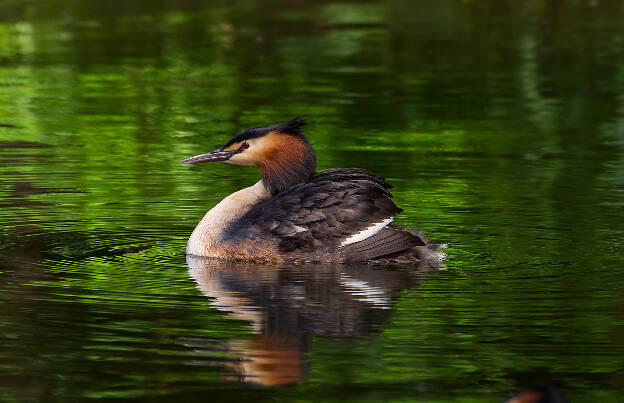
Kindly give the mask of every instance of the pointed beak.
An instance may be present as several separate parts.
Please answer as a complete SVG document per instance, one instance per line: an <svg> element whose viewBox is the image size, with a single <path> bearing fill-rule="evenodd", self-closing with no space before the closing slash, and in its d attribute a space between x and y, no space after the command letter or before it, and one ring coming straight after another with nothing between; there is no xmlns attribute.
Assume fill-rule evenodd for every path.
<svg viewBox="0 0 624 403"><path fill-rule="evenodd" d="M226 151L219 149L214 151L194 156L184 159L179 162L181 164L194 164L198 163L211 162L226 161L236 154L241 152L241 150Z"/></svg>

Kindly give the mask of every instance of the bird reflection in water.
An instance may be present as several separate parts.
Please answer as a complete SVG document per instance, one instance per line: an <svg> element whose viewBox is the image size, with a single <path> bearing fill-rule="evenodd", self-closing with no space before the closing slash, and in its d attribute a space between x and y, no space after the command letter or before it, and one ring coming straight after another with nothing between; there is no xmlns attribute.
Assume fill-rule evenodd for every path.
<svg viewBox="0 0 624 403"><path fill-rule="evenodd" d="M339 337L362 337L373 333L378 326L386 321L391 313L393 299L401 290L417 284L423 280L429 268L426 264L388 267L362 264L358 265L316 264L277 267L273 265L220 261L215 259L187 256L187 262L190 276L195 280L200 291L211 300L211 306L228 314L228 318L250 321L256 338L228 340L225 347L231 360L222 363L223 375L228 380L272 386L294 384L303 380L307 371L306 355L311 349L312 336Z"/></svg>

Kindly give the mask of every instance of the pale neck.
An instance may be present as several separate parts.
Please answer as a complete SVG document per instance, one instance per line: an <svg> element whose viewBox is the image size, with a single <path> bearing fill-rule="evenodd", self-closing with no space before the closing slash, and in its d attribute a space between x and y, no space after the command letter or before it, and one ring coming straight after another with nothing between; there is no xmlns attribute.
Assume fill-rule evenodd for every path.
<svg viewBox="0 0 624 403"><path fill-rule="evenodd" d="M222 233L231 222L239 218L246 213L258 203L271 197L270 193L264 185L262 179L254 185L240 190L228 196L207 212L195 229L189 239L187 246L187 253L200 256L212 256L210 249L218 245L221 240Z"/></svg>

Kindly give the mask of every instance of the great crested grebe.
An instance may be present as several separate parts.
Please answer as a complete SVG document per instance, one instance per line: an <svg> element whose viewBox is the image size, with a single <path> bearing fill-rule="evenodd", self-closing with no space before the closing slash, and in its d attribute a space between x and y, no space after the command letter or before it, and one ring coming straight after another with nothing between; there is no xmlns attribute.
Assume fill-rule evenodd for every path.
<svg viewBox="0 0 624 403"><path fill-rule="evenodd" d="M420 233L390 225L395 215L402 211L391 199L390 186L384 179L357 168L326 169L315 173L316 154L302 131L305 121L301 116L288 122L243 130L237 134L222 147L214 151L184 159L180 164L191 164L220 161L243 166L255 166L260 169L261 180L254 185L240 190L227 197L206 213L189 238L186 251L190 255L257 261L304 261L347 262L377 260L392 262L425 261L441 261L446 257L440 250L444 245L429 244Z"/></svg>

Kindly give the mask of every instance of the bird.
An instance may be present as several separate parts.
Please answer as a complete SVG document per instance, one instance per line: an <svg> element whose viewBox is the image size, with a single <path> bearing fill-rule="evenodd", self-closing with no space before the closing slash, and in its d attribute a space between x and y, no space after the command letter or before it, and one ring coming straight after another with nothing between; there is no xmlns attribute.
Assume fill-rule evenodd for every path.
<svg viewBox="0 0 624 403"><path fill-rule="evenodd" d="M568 401L561 393L561 392L551 385L543 385L545 386L540 386L522 390L505 400L503 403L568 403Z"/></svg>
<svg viewBox="0 0 624 403"><path fill-rule="evenodd" d="M192 164L218 162L259 168L261 179L254 185L237 191L226 197L206 213L188 239L186 250L187 255L257 262L333 262L340 263L372 261L389 263L398 262L440 262L447 257L442 251L446 244L430 244L421 232L392 225L393 218L402 211L392 200L391 185L382 178L359 168L335 168L316 171L316 153L303 131L306 121L302 115L284 123L249 128L238 132L219 149L180 160L179 164Z"/></svg>

